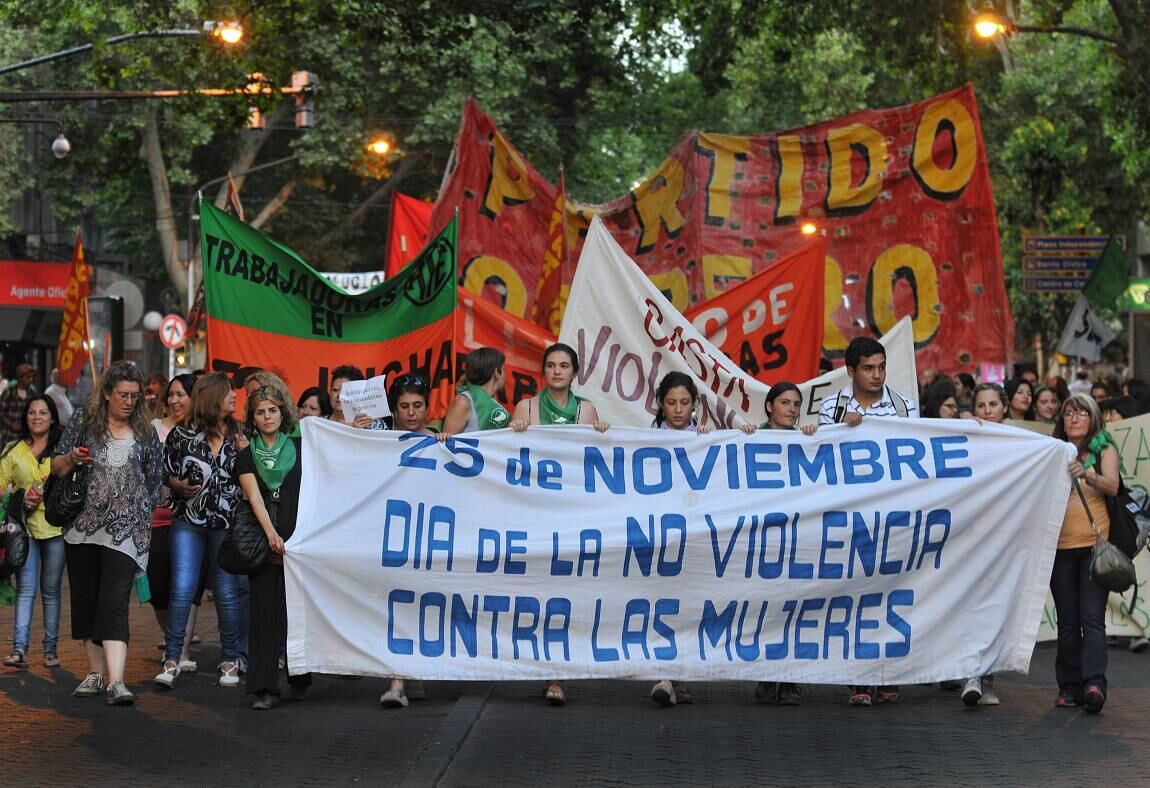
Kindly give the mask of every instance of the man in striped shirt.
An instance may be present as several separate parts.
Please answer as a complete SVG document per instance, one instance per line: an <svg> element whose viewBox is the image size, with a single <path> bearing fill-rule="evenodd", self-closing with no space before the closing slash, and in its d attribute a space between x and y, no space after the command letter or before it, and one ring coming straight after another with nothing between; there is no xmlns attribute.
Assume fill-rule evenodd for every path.
<svg viewBox="0 0 1150 788"><path fill-rule="evenodd" d="M842 423L853 427L862 422L863 418L887 417L918 418L918 403L886 387L886 350L880 343L872 338L856 337L849 344L845 353L845 364L850 382L839 391L825 398L820 408L819 425ZM871 706L876 695L879 702L893 702L898 699L898 686L851 686L850 705Z"/></svg>

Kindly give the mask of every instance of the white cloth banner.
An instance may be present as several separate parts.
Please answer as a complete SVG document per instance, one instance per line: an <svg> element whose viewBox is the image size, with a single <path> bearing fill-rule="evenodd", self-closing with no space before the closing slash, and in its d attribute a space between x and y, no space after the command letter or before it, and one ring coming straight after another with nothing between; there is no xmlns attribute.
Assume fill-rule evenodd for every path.
<svg viewBox="0 0 1150 788"><path fill-rule="evenodd" d="M770 386L747 374L692 325L658 289L610 235L597 216L592 221L573 280L559 338L577 350L581 365L577 375L578 393L593 402L601 419L615 425L650 426L656 413L655 392L661 378L669 371L679 371L694 376L700 393L699 423L724 428L766 421L765 398ZM887 349L888 387L916 399L917 377L911 320L906 316L880 340ZM817 423L819 406L824 397L835 394L849 379L843 367L806 382L795 381L804 395L800 424Z"/></svg>
<svg viewBox="0 0 1150 788"><path fill-rule="evenodd" d="M795 431L689 433L626 428L545 427L461 435L441 444L432 436L358 430L318 419L303 420L304 463L298 524L285 555L289 671L450 679L646 678L772 680L817 683L921 683L1006 670L1028 670L1068 493L1069 445L1036 434L970 421L884 419L854 427L828 426L810 438Z"/></svg>
<svg viewBox="0 0 1150 788"><path fill-rule="evenodd" d="M1086 296L1080 294L1068 319L1058 345L1058 351L1068 356L1078 356L1090 362L1097 362L1101 357L1101 350L1117 337L1117 333L1108 327L1105 323L1093 310Z"/></svg>

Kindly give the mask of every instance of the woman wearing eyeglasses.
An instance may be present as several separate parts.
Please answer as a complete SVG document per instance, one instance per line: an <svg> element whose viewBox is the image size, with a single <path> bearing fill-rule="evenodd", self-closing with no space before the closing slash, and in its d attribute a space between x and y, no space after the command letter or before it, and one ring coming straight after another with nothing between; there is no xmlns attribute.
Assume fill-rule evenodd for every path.
<svg viewBox="0 0 1150 788"><path fill-rule="evenodd" d="M427 426L430 388L428 382L423 377L413 374L405 374L395 379L389 387L387 394L389 408L392 414L393 429L406 433L437 434ZM385 708L406 708L409 704L405 679L392 677L388 691L382 694L379 700L380 705ZM424 697L421 681L411 681L411 697L417 700Z"/></svg>
<svg viewBox="0 0 1150 788"><path fill-rule="evenodd" d="M158 688L171 689L180 673L179 659L184 643L187 620L204 560L213 579L214 602L218 617L222 656L218 666L220 687L238 686L242 618L237 577L217 567L215 559L241 497L235 470L236 455L249 446L235 417L236 397L226 374L217 372L205 375L195 382L186 420L172 429L164 446L164 471L173 499L170 531L171 589L162 671L153 679Z"/></svg>
<svg viewBox="0 0 1150 788"><path fill-rule="evenodd" d="M1096 537L1079 494L1072 488L1059 537L1050 584L1057 612L1057 647L1055 668L1059 691L1054 705L1059 708L1073 708L1080 705L1089 713L1098 713L1106 702L1107 683L1105 674L1108 660L1104 619L1109 592L1090 577L1090 565ZM1095 524L1103 537L1109 537L1109 520L1105 497L1118 494L1121 461L1113 439L1104 428L1101 412L1094 400L1086 394L1074 394L1063 404L1053 437L1072 443L1077 450L1077 457L1069 464L1069 472L1078 483L1085 497Z"/></svg>
<svg viewBox="0 0 1150 788"><path fill-rule="evenodd" d="M75 411L56 447L51 473L64 479L81 465L90 465L85 506L64 535L70 594L73 638L83 642L89 665L88 674L72 694L80 698L103 695L110 705L132 705L135 696L123 684L129 633L130 592L136 575L147 571L153 507L158 501L163 469L161 445L148 420L143 398L144 376L131 362L116 362L105 371L83 410Z"/></svg>
<svg viewBox="0 0 1150 788"><path fill-rule="evenodd" d="M571 389L580 364L574 348L562 343L555 343L546 348L543 355L542 370L544 387L538 396L521 400L516 406L510 426L515 432L522 432L530 426L573 425L589 425L602 432L608 428L607 424L600 421L594 404L574 394ZM550 705L561 706L565 704L565 693L559 681L550 681L544 697Z"/></svg>

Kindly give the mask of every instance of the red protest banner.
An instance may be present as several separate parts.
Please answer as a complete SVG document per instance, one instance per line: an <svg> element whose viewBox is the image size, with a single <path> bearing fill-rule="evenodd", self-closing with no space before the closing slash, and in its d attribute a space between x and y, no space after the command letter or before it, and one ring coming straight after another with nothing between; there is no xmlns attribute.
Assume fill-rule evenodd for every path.
<svg viewBox="0 0 1150 788"><path fill-rule="evenodd" d="M385 270L387 279L393 277L418 255L427 241L429 224L432 212L432 204L395 192L392 200Z"/></svg>
<svg viewBox="0 0 1150 788"><path fill-rule="evenodd" d="M689 311L685 315L700 333L718 347L745 372L770 385L784 380L799 383L817 376L823 341L824 308L825 239L816 238L747 280Z"/></svg>
<svg viewBox="0 0 1150 788"><path fill-rule="evenodd" d="M529 321L510 314L499 306L464 289L459 287L455 343L457 355L462 357L480 347L494 347L506 355L504 403L513 405L523 398L533 396L541 387L542 355L547 346L557 341L557 337Z"/></svg>
<svg viewBox="0 0 1150 788"><path fill-rule="evenodd" d="M561 169L554 207L549 224L544 254L532 312L532 321L554 334L558 334L570 287L569 255L567 245L566 198L564 175Z"/></svg>
<svg viewBox="0 0 1150 788"><path fill-rule="evenodd" d="M90 289L89 270L84 260L81 236L77 230L70 276L67 287L56 362L61 384L67 387L74 386L88 358L86 345L88 338L87 300Z"/></svg>
<svg viewBox="0 0 1150 788"><path fill-rule="evenodd" d="M684 313L795 251L805 242L799 227L812 220L827 236L823 343L828 356L839 356L854 335L883 335L903 316L911 315L919 369L972 370L978 361L1005 361L1013 345L1013 323L1006 297L992 193L975 96L970 85L906 106L860 112L797 130L751 136L732 136L697 132L687 135L646 180L622 197L600 206L567 205L568 247L576 258L591 216L600 215L618 243ZM536 172L474 101L467 102L453 161L433 214L431 230L442 228L459 210L460 264L464 287L475 293L497 292L500 304L517 316L532 315L557 190Z"/></svg>

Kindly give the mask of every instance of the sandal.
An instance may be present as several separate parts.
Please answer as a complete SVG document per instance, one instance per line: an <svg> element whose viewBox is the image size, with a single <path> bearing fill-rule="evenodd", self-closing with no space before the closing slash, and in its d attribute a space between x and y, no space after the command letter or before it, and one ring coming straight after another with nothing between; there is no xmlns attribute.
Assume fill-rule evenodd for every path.
<svg viewBox="0 0 1150 788"><path fill-rule="evenodd" d="M59 667L61 663L57 655L55 654L45 654L43 658L43 663L44 667L49 668Z"/></svg>
<svg viewBox="0 0 1150 788"><path fill-rule="evenodd" d="M552 684L548 688L545 695L546 700L550 705L560 707L565 705L566 701L564 691L560 685L556 684Z"/></svg>
<svg viewBox="0 0 1150 788"><path fill-rule="evenodd" d="M20 669L26 669L29 667L25 653L17 650L7 657L3 659L3 665Z"/></svg>

